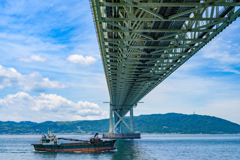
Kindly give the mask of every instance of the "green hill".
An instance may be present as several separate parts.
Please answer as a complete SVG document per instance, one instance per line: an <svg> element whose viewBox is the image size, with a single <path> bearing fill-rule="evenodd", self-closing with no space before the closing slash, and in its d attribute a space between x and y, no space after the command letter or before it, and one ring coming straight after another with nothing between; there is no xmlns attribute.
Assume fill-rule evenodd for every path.
<svg viewBox="0 0 240 160"><path fill-rule="evenodd" d="M195 115L197 114L191 115L173 113L163 114L142 115L134 117L134 130L143 133L171 133L192 134L196 134L200 133L205 134L218 134L216 133L225 134L231 134L240 133L240 125L220 118L209 116ZM94 120L74 121L56 122L48 121L40 123L30 122L31 121L15 122L10 121L4 122L0 122L0 134L32 134L36 133L40 134L48 132L47 131L48 126L52 132L57 133L80 133L77 127L81 125L81 130L85 131L86 133L91 132L108 132L109 123L109 119L103 119L101 120ZM128 131L124 124L122 124L122 132L128 132ZM129 117L125 117L125 121L129 124Z"/></svg>

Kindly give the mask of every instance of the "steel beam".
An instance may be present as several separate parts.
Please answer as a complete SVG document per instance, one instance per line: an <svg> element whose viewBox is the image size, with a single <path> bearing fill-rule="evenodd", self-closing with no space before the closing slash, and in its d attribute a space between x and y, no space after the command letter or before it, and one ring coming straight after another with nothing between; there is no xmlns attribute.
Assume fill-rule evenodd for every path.
<svg viewBox="0 0 240 160"><path fill-rule="evenodd" d="M125 119L123 119L128 112L128 109L127 111L125 110L117 112L115 108L114 113L115 124L113 128L113 129L115 132L116 133L121 133L121 123L123 122L130 131L130 128L126 122L123 120Z"/></svg>
<svg viewBox="0 0 240 160"><path fill-rule="evenodd" d="M159 20L159 18L151 18L153 17L145 18L112 18L102 17L101 20L101 22L105 22L107 23L113 21L119 21L117 22L126 21L147 21L145 22L154 21L171 21L169 20L174 21L226 21L229 19L225 17L221 18L214 18L216 17L209 18L201 17L185 18L177 18L167 19Z"/></svg>
<svg viewBox="0 0 240 160"><path fill-rule="evenodd" d="M216 3L184 3L155 3L151 2L145 3L137 3L133 4L125 3L114 3L104 2L100 2L100 5L103 6L119 7L123 7L127 6L127 7L131 6L132 7L164 7L202 7L219 6L240 6L240 3L224 2L216 4Z"/></svg>
<svg viewBox="0 0 240 160"><path fill-rule="evenodd" d="M110 116L110 125L109 132L121 132L121 123L125 124L133 133L133 120L130 119L130 126L122 119L130 109L130 117L132 114L131 107L143 98L147 94L170 75L229 25L240 15L240 9L235 6L240 6L239 0L229 1L225 0L199 1L199 3L191 3L191 1L180 3L180 1L169 3L153 2L143 3L139 1L127 0L121 0L120 3L110 2L103 0L91 0L92 8L100 49L108 86L111 106L114 111L114 120ZM115 125L113 126L111 121L115 121Z"/></svg>

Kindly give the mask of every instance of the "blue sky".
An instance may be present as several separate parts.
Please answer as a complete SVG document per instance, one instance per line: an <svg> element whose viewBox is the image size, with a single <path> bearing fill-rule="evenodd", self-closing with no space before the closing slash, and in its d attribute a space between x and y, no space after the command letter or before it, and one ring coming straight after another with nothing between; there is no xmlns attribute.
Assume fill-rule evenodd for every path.
<svg viewBox="0 0 240 160"><path fill-rule="evenodd" d="M7 0L0 2L0 52L1 56L0 61L0 121L24 121L28 120L33 121L40 122L48 120L57 121L73 120L96 119L108 118L109 105L101 102L109 101L109 96L104 73L89 3L88 0L77 1L73 0L64 1L58 0L53 0L48 2L37 0L31 1ZM226 29L168 78L150 93L141 100L145 102L138 105L134 111L134 115L172 112L192 114L195 110L196 114L216 116L222 118L227 119L240 124L240 28L240 18Z"/></svg>

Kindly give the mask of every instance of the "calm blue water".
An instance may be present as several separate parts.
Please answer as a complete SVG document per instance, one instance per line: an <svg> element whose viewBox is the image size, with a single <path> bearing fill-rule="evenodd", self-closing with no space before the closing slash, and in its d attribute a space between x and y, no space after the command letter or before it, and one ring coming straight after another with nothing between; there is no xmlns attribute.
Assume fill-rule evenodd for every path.
<svg viewBox="0 0 240 160"><path fill-rule="evenodd" d="M0 160L27 160L52 159L57 160L74 159L116 159L123 160L134 159L139 160L143 159L149 160L153 159L166 160L240 160L240 135L156 135L152 136L148 135L143 135L142 139L136 140L118 140L115 145L117 149L116 151L96 153L58 153L38 152L34 151L33 146L29 145L32 143L37 143L41 137L40 135L0 135ZM64 137L80 138L85 139L89 138L91 136L84 136L80 137L75 135L64 135Z"/></svg>

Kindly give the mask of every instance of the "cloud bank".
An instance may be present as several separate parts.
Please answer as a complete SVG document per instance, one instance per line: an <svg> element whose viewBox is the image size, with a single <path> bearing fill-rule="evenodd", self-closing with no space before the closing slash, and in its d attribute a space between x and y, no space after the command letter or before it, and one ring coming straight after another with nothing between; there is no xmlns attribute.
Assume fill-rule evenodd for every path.
<svg viewBox="0 0 240 160"><path fill-rule="evenodd" d="M40 96L31 96L25 92L20 92L8 95L2 99L0 99L0 121L9 121L7 120L16 121L32 121L36 122L51 121L61 121L84 120L91 120L98 119L107 118L107 114L104 110L103 112L98 105L94 103L79 101L75 103L60 96L55 94L47 94L41 93Z"/></svg>
<svg viewBox="0 0 240 160"><path fill-rule="evenodd" d="M23 75L15 70L14 68L7 68L0 65L0 89L7 87L17 86L26 91L31 91L42 92L47 89L50 88L67 88L67 86L56 81L52 81L47 78L43 78L41 74L37 72L34 72L28 75Z"/></svg>
<svg viewBox="0 0 240 160"><path fill-rule="evenodd" d="M82 55L74 54L75 55L71 55L66 59L69 61L73 63L77 63L84 66L89 66L89 65L94 63L98 60L94 58L95 57L89 56L83 57Z"/></svg>
<svg viewBox="0 0 240 160"><path fill-rule="evenodd" d="M48 59L44 58L43 58L39 55L31 55L30 58L21 58L18 60L25 62L30 62L34 61L39 62L44 62Z"/></svg>

